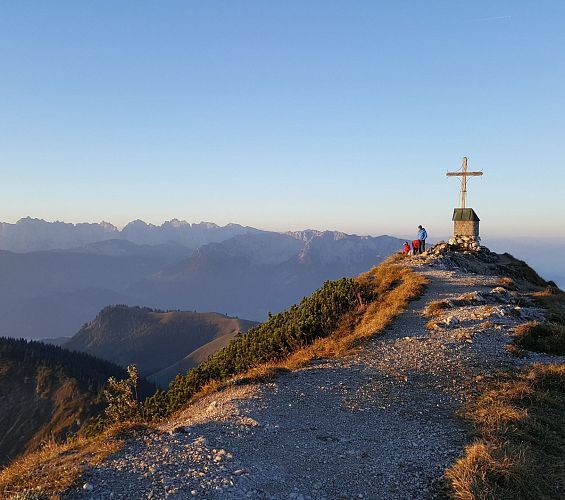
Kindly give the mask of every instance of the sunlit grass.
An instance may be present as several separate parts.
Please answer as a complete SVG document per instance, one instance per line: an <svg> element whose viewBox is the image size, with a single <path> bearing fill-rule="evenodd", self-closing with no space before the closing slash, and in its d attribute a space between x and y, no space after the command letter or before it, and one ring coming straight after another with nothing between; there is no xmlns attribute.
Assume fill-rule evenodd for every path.
<svg viewBox="0 0 565 500"><path fill-rule="evenodd" d="M480 398L467 406L462 415L474 425L478 438L466 447L464 455L445 473L451 487L451 496L458 499L561 499L565 490L565 365L536 365L518 375L506 375L495 382L484 386Z"/></svg>

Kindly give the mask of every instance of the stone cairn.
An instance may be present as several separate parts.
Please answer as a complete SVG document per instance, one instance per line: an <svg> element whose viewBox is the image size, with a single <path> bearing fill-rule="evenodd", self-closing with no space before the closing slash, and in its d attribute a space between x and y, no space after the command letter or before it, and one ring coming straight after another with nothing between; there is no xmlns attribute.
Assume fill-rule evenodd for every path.
<svg viewBox="0 0 565 500"><path fill-rule="evenodd" d="M458 236L456 237L452 237L448 242L440 241L431 247L425 254L435 256L445 255L453 251L470 252L478 253L483 249L487 251L485 247L481 247L479 243L480 241L480 237L464 236Z"/></svg>
<svg viewBox="0 0 565 500"><path fill-rule="evenodd" d="M454 235L447 243L452 246L454 250L472 251L477 252L481 249L479 236L464 236Z"/></svg>

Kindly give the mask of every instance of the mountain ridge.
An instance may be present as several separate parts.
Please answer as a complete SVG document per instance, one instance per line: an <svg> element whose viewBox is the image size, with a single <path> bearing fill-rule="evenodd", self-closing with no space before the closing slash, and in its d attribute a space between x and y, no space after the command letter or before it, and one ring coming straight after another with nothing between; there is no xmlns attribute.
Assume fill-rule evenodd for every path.
<svg viewBox="0 0 565 500"><path fill-rule="evenodd" d="M123 367L133 364L137 365L141 375L157 382L164 388L179 373L183 373L203 359L195 351L200 349L209 354L222 347L239 332L243 333L258 323L215 313L207 313L188 311L163 311L140 306L114 305L103 308L93 320L86 324L72 337L61 345L65 349L82 352L107 360Z"/></svg>
<svg viewBox="0 0 565 500"><path fill-rule="evenodd" d="M375 237L350 235L341 232L308 230L283 233L254 230L250 232L238 225L224 226L236 234L231 236L218 226L206 223L203 230L210 238L229 238L200 245L193 249L169 238L149 239L154 242L168 240L154 244L134 242L116 237L115 231L106 232L107 239L65 249L41 250L24 253L0 250L0 280L4 285L0 291L0 334L39 339L73 335L104 306L119 303L165 309L215 311L252 320L264 320L270 312L280 311L310 293L324 280L356 275L400 248L401 240L388 236ZM169 225L172 229L201 226L173 220ZM151 227L141 221L133 226ZM159 232L166 224L153 227ZM206 231L221 231L214 236Z"/></svg>

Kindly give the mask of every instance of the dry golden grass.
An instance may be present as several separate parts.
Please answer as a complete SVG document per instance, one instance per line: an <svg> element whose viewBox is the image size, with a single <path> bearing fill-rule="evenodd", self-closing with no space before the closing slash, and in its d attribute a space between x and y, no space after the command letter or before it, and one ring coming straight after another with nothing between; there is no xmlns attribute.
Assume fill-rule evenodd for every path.
<svg viewBox="0 0 565 500"><path fill-rule="evenodd" d="M565 293L559 289L554 287L547 287L543 289L533 293L531 295L536 304L540 307L546 309L548 313L547 317L548 321L565 324Z"/></svg>
<svg viewBox="0 0 565 500"><path fill-rule="evenodd" d="M537 291L536 291L531 294L534 297L554 297L559 296L561 292L553 287L546 287L542 289Z"/></svg>
<svg viewBox="0 0 565 500"><path fill-rule="evenodd" d="M195 394L191 397L190 402L193 403L209 395L225 389L230 386L250 383L265 382L275 379L279 374L290 371L279 363L270 362L255 367L249 370L244 373L238 374L229 379L220 381L216 380L211 381L205 385ZM185 411L185 409L181 409L174 413L176 415Z"/></svg>
<svg viewBox="0 0 565 500"><path fill-rule="evenodd" d="M565 490L565 365L534 365L528 370L516 375L501 376L499 380L486 384L479 398L465 409L463 416L475 425L478 439L466 448L464 455L445 473L451 487L451 496L458 499L517 499L562 498Z"/></svg>
<svg viewBox="0 0 565 500"><path fill-rule="evenodd" d="M134 424L121 424L110 428L94 438L77 437L63 444L49 443L39 450L28 454L13 462L0 472L0 498L23 497L48 498L55 499L59 498L60 494L75 484L85 467L101 463L107 456L116 451L122 446L126 437L144 427Z"/></svg>
<svg viewBox="0 0 565 500"><path fill-rule="evenodd" d="M447 300L436 300L429 303L423 311L423 315L426 317L438 317L440 314L451 306Z"/></svg>
<svg viewBox="0 0 565 500"><path fill-rule="evenodd" d="M489 320L485 320L487 321L483 321L480 325L480 328L483 330L494 328L496 325L493 321Z"/></svg>
<svg viewBox="0 0 565 500"><path fill-rule="evenodd" d="M402 312L406 309L409 302L420 296L428 281L424 276L396 262L402 261L397 256L393 256L378 266L361 275L357 279L360 285L369 291L373 298L371 302L362 305L355 311L346 315L342 319L338 328L330 336L318 339L312 344L294 353L277 365L280 368L292 370L305 366L313 359L324 357L333 357L345 355L350 352L364 340L381 332Z"/></svg>
<svg viewBox="0 0 565 500"><path fill-rule="evenodd" d="M514 344L506 344L504 348L507 352L517 357L522 358L526 356L527 354L525 351L519 348Z"/></svg>
<svg viewBox="0 0 565 500"><path fill-rule="evenodd" d="M465 455L450 471L448 475L454 491L454 497L461 500L494 499L510 498L505 490L512 486L521 491L526 491L528 485L523 482L528 468L526 456L523 450L519 448L511 451L504 447L498 447L478 441L465 448Z"/></svg>
<svg viewBox="0 0 565 500"><path fill-rule="evenodd" d="M509 277L501 277L496 280L497 285L498 285L511 290L515 289L516 287L515 283L513 279Z"/></svg>
<svg viewBox="0 0 565 500"><path fill-rule="evenodd" d="M518 348L559 355L565 355L565 324L546 322L548 323L534 322L522 323L514 329L514 343Z"/></svg>
<svg viewBox="0 0 565 500"><path fill-rule="evenodd" d="M476 300L476 296L474 292L468 292L459 296L459 300L463 302L463 303L470 302L475 302Z"/></svg>
<svg viewBox="0 0 565 500"><path fill-rule="evenodd" d="M441 327L437 321L432 319L427 322L425 326L427 330L433 331L436 330L441 330Z"/></svg>

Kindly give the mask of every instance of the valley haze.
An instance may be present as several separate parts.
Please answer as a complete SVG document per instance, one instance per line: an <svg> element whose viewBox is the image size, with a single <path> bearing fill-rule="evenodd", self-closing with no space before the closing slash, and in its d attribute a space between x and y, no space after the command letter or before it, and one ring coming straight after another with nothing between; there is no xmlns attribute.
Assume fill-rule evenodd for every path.
<svg viewBox="0 0 565 500"><path fill-rule="evenodd" d="M288 307L310 293L326 280L355 275L378 263L401 247L402 240L386 235L376 237L351 235L339 232L308 230L282 233L261 230L237 224L221 226L211 223L192 224L175 218L158 226L137 220L120 229L106 222L77 224L44 221L27 217L14 224L0 222L0 279L3 285L0 289L0 335L32 339L48 339L73 336L86 322L93 320L100 310L111 304L203 312L215 312L254 321L263 321L270 312L275 313Z"/></svg>

